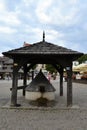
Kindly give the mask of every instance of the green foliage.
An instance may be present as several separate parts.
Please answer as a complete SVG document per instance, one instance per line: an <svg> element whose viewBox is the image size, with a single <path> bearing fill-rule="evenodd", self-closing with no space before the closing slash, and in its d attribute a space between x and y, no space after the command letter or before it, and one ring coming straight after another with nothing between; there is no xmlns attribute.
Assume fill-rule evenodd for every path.
<svg viewBox="0 0 87 130"><path fill-rule="evenodd" d="M87 61L87 54L85 54L78 59L78 60L80 64L85 61Z"/></svg>
<svg viewBox="0 0 87 130"><path fill-rule="evenodd" d="M52 74L53 73L57 73L57 70L50 64L46 64L46 70L50 72Z"/></svg>
<svg viewBox="0 0 87 130"><path fill-rule="evenodd" d="M32 67L33 71L35 68L36 70L37 64Z"/></svg>

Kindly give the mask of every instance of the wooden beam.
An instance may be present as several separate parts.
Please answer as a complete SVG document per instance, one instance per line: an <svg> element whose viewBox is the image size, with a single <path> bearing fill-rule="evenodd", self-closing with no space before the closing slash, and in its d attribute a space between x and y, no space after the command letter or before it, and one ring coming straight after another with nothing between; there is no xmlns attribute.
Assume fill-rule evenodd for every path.
<svg viewBox="0 0 87 130"><path fill-rule="evenodd" d="M11 100L11 106L17 106L17 90L18 78L17 79L18 75L18 71L16 70L18 70L18 66L15 64L14 63L13 70L13 74L12 87Z"/></svg>
<svg viewBox="0 0 87 130"><path fill-rule="evenodd" d="M66 68L67 72L67 106L72 106L72 65L71 65Z"/></svg>
<svg viewBox="0 0 87 130"><path fill-rule="evenodd" d="M23 96L25 96L25 90L27 83L27 72L36 64L30 64L27 68L27 64L23 66L24 70L24 74L23 85Z"/></svg>
<svg viewBox="0 0 87 130"><path fill-rule="evenodd" d="M63 96L63 68L60 73L60 96Z"/></svg>
<svg viewBox="0 0 87 130"><path fill-rule="evenodd" d="M18 70L20 69L21 65L21 61L15 58L13 64L13 73L12 86L11 99L11 106L19 106L21 105L17 104L17 93L18 79Z"/></svg>
<svg viewBox="0 0 87 130"><path fill-rule="evenodd" d="M61 66L58 67L56 64L52 64L56 69L59 73L60 75L60 96L63 96L63 67Z"/></svg>
<svg viewBox="0 0 87 130"><path fill-rule="evenodd" d="M25 96L25 90L27 83L27 65L25 65L24 68L24 73L23 86L23 96Z"/></svg>
<svg viewBox="0 0 87 130"><path fill-rule="evenodd" d="M17 90L23 89L24 86L19 86L18 85ZM12 91L12 88L10 88L10 91ZM26 85L26 87L27 87L27 86Z"/></svg>

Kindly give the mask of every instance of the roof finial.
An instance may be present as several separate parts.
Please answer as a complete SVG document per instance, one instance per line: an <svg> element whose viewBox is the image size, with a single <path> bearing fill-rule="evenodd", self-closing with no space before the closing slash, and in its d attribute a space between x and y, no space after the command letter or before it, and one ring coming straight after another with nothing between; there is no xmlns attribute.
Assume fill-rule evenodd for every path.
<svg viewBox="0 0 87 130"><path fill-rule="evenodd" d="M45 32L43 30L43 42L45 42Z"/></svg>

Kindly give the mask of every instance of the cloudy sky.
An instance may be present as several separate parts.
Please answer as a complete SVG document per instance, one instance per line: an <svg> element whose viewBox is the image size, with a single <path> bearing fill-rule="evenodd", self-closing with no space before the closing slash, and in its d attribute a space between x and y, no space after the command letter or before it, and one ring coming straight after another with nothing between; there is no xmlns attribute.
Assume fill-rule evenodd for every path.
<svg viewBox="0 0 87 130"><path fill-rule="evenodd" d="M43 30L45 31L46 35L46 41L62 46L78 51L85 53L87 53L87 0L0 0L0 56L2 52L17 48L23 46L24 41L31 44L42 40L42 36Z"/></svg>

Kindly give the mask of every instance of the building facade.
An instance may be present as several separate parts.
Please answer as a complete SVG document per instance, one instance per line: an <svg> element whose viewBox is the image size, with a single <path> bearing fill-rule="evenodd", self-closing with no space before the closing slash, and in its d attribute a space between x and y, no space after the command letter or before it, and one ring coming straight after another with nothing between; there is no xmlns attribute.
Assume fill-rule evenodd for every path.
<svg viewBox="0 0 87 130"><path fill-rule="evenodd" d="M13 60L7 57L3 56L1 57L0 58L0 79L7 79L12 78L13 64Z"/></svg>

